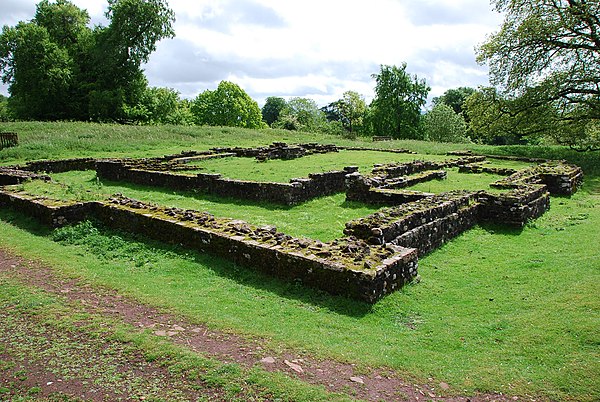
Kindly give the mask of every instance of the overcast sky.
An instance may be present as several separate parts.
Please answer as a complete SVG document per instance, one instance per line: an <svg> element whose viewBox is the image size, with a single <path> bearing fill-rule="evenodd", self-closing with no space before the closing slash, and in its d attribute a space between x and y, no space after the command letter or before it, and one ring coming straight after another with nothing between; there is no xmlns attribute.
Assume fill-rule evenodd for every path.
<svg viewBox="0 0 600 402"><path fill-rule="evenodd" d="M261 105L268 96L294 97L298 96L312 98L321 106L338 99L347 90L357 91L369 100L373 97L374 82L370 75L378 72L380 64L399 65L406 61L408 72L425 79L431 88L430 97L441 95L445 90L462 86L475 87L488 84L487 68L476 63L474 49L486 36L499 29L502 17L492 10L488 0L170 0L169 4L176 14L175 39L162 40L144 68L151 86L175 88L183 97L190 98L207 89L214 89L221 80L229 80L238 84ZM37 0L0 0L0 25L15 25L18 21L33 19ZM77 5L88 10L94 24L107 24L104 14L107 0L71 0ZM1 92L7 95L7 86L1 86Z"/></svg>

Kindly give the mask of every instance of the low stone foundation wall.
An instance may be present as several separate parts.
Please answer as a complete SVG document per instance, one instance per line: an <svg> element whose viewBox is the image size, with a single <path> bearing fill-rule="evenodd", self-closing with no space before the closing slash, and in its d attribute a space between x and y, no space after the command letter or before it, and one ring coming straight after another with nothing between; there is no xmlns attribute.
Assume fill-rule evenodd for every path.
<svg viewBox="0 0 600 402"><path fill-rule="evenodd" d="M449 192L389 208L385 208L373 214L347 223L344 232L345 234L366 240L370 243L381 244L394 241L407 233L431 223L455 214L472 212L470 208L476 204L475 194L467 192ZM439 225L427 226L432 233L431 238ZM441 239L449 236L442 231L435 234ZM475 223L470 223L471 217L468 223L463 224L465 231ZM430 240L431 244L440 243L436 240ZM420 235L414 238L421 238L424 236ZM408 236L405 236L407 242Z"/></svg>
<svg viewBox="0 0 600 402"><path fill-rule="evenodd" d="M347 174L345 183L346 187L346 200L351 201L374 205L397 205L415 201L425 198L433 196L433 194L413 191L384 189L380 187L386 181L378 178L366 177L357 172Z"/></svg>
<svg viewBox="0 0 600 402"><path fill-rule="evenodd" d="M325 243L309 239L294 238L278 231L273 227L257 227L242 221L215 217L208 213L157 206L122 197L115 197L105 202L68 203L0 191L0 206L9 207L36 218L42 223L55 227L90 219L96 219L110 227L144 235L157 240L180 245L216 255L233 261L238 264L254 268L283 279L297 281L329 292L373 303L412 280L417 274L418 258L416 250L391 244L380 246L374 246L353 237L344 238Z"/></svg>
<svg viewBox="0 0 600 402"><path fill-rule="evenodd" d="M41 223L50 227L58 227L79 222L86 219L93 214L97 206L95 202L87 202L83 203L54 200L50 200L42 197L35 197L23 194L13 193L6 191L0 191L0 206L10 208L35 218Z"/></svg>
<svg viewBox="0 0 600 402"><path fill-rule="evenodd" d="M294 144L291 145L283 142L276 142L266 147L248 148L235 147L233 148L213 148L210 150L217 154L224 153L231 153L238 157L253 157L260 161L264 161L270 159L280 159L287 160L294 159L313 154L322 153L338 152L339 148L333 144L320 144L316 143Z"/></svg>
<svg viewBox="0 0 600 402"><path fill-rule="evenodd" d="M23 170L19 168L13 167L0 167L0 186L11 185L19 184L29 180L37 179L46 181L50 181L50 177L46 175L42 175L35 173Z"/></svg>
<svg viewBox="0 0 600 402"><path fill-rule="evenodd" d="M125 181L142 185L157 186L179 190L195 190L224 197L228 197L287 205L294 205L311 199L344 191L346 175L356 171L357 167L347 167L342 171L338 171L310 174L308 178L291 179L290 183L258 182L223 178L218 174L180 174L136 168L134 163L109 160L96 162L96 170L99 178L116 181Z"/></svg>
<svg viewBox="0 0 600 402"><path fill-rule="evenodd" d="M459 173L486 173L495 174L503 176L508 176L513 174L517 172L517 169L485 166L478 163L463 165L459 166Z"/></svg>
<svg viewBox="0 0 600 402"><path fill-rule="evenodd" d="M484 161L486 157L474 156L466 157L442 161L421 161L417 160L412 162L393 164L377 165L376 164L370 175L389 179L401 176L406 176L430 170L437 170L480 162Z"/></svg>
<svg viewBox="0 0 600 402"><path fill-rule="evenodd" d="M583 172L581 168L575 165L559 162L549 162L530 168L521 170L503 179L491 184L491 186L498 188L513 188L533 184L542 184L546 185L550 193L556 195L570 195L576 192L583 182Z"/></svg>
<svg viewBox="0 0 600 402"><path fill-rule="evenodd" d="M544 214L550 207L550 202L549 193L546 186L542 185L529 185L517 188L505 194L497 194L486 192L481 192L477 194L477 199L480 204L478 219L482 222L498 223L516 227L522 227L529 221L537 218Z"/></svg>
<svg viewBox="0 0 600 402"><path fill-rule="evenodd" d="M75 159L53 160L44 160L27 162L26 165L21 169L35 172L59 173L73 171L94 170L95 166L96 160L92 158L73 158Z"/></svg>

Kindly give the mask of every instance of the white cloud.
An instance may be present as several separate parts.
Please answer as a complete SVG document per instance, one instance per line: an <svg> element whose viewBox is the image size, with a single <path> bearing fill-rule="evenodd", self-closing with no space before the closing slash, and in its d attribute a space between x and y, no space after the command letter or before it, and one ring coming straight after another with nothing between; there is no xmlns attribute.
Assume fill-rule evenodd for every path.
<svg viewBox="0 0 600 402"><path fill-rule="evenodd" d="M439 95L449 88L487 84L487 69L475 63L474 47L483 41L486 35L497 29L501 21L500 16L493 12L485 0L422 0L418 2L406 0L302 0L169 0L170 5L176 13L176 40L163 40L145 68L151 85L173 87L190 99L203 90L215 88L223 78L236 82L260 103L269 95L310 97L322 105L339 98L345 90L355 90L371 100L374 84L370 76L378 71L379 65L407 63L409 72L425 79L432 88L432 96ZM4 0L0 22L14 25L16 16L22 19L25 8L34 10L35 0ZM106 23L103 14L106 8L106 0L73 0L78 6L87 8L94 23Z"/></svg>

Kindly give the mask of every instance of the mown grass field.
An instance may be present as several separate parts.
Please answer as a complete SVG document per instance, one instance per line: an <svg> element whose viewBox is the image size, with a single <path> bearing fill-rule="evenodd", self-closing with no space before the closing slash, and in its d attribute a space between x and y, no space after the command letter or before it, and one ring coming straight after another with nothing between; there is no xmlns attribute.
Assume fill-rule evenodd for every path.
<svg viewBox="0 0 600 402"><path fill-rule="evenodd" d="M451 393L467 395L477 392L492 392L554 400L600 400L600 285L600 172L597 154L580 154L559 148L496 148L474 145L468 147L478 152L564 158L582 165L587 173L584 187L572 197L552 197L550 212L518 231L498 226L476 227L419 261L421 280L371 306L273 279L214 257L161 244L87 224L51 231L12 211L0 210L0 246L32 259L41 259L62 274L81 277L95 285L107 286L137 299L184 315L192 320L246 336L267 338L270 349L292 348L316 356L352 362L361 367L386 367L400 373L410 381L423 382L430 378L450 384ZM259 131L214 128L134 127L73 123L13 123L0 125L0 130L19 132L22 146L0 151L0 164L14 164L33 159L69 157L154 156L216 146L243 146L266 145L273 141L334 143L358 146L374 146L371 142L269 130ZM339 235L345 221L371 212L375 208L345 202L343 195L325 197L290 209L204 196L96 181L91 171L57 175L62 185L38 186L29 190L82 197L98 197L117 192L162 204L209 210L216 215L234 217L260 224L273 224L286 233L329 240ZM375 145L390 148L406 147L435 158L449 150L464 149L465 145L432 144L414 141L395 141ZM295 160L304 169L311 170L310 158ZM485 185L488 174L477 183L467 181L467 186Z"/></svg>

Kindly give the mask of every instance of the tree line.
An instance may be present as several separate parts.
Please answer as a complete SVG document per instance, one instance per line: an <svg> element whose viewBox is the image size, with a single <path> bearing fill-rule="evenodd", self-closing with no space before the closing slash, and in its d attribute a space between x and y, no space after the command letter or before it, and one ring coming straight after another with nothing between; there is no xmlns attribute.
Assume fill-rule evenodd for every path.
<svg viewBox="0 0 600 402"><path fill-rule="evenodd" d="M353 136L383 135L395 138L458 142L474 141L495 144L539 144L555 142L584 150L600 150L600 2L583 0L492 0L495 9L506 16L499 31L489 37L477 50L478 62L489 64L492 86L476 88L462 87L451 89L434 99L428 111L425 106L430 89L425 80L407 72L407 65L383 65L372 77L375 82L373 101L367 104L363 95L353 91L345 92L340 99L320 108L312 99L269 97L262 108L237 84L223 80L216 89L202 92L193 100L182 99L174 89L149 87L141 66L155 49L158 40L175 36L172 26L175 17L165 0L108 0L108 26L89 27L89 14L66 0L42 0L37 6L34 18L28 22L20 22L14 27L4 26L0 35L0 71L3 82L9 84L10 98L0 97L0 119L47 120L85 120L143 124L192 124L314 131Z"/></svg>

